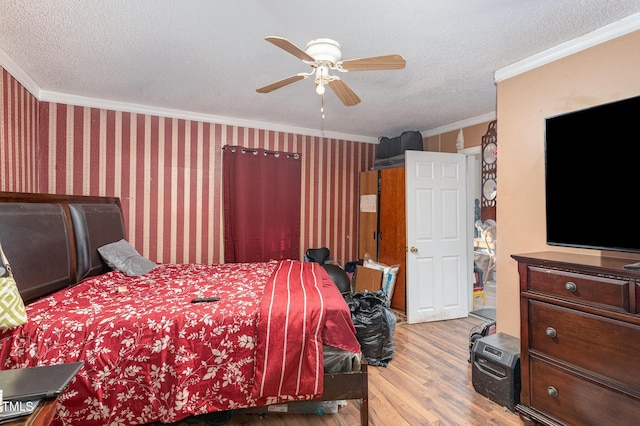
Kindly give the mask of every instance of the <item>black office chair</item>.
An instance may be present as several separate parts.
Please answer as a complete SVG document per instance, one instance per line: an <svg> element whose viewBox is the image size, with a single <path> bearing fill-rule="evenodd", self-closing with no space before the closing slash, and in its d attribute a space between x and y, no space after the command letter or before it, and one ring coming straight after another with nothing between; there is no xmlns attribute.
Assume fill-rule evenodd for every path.
<svg viewBox="0 0 640 426"><path fill-rule="evenodd" d="M352 293L351 282L346 272L336 264L327 263L330 259L330 250L325 247L321 248L316 248L308 249L305 254L305 261L310 262L315 262L321 264L322 266L327 272L329 276L336 285L342 294L347 294Z"/></svg>
<svg viewBox="0 0 640 426"><path fill-rule="evenodd" d="M343 295L352 293L351 282L346 272L341 268L337 265L333 264L323 264L322 266L327 272L329 276L336 285Z"/></svg>
<svg viewBox="0 0 640 426"><path fill-rule="evenodd" d="M305 261L310 262L315 262L320 264L324 264L330 260L330 250L324 246L320 248L311 248L306 251L305 256Z"/></svg>

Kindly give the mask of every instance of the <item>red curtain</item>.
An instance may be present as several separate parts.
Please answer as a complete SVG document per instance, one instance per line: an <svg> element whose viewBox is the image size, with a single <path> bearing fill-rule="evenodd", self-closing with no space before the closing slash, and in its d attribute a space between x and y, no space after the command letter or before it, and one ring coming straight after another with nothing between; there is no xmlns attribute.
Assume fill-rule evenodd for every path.
<svg viewBox="0 0 640 426"><path fill-rule="evenodd" d="M300 259L301 174L301 163L300 154L276 152L262 149L252 149L235 146L225 146L223 153L225 256L225 262L254 262L285 259Z"/></svg>

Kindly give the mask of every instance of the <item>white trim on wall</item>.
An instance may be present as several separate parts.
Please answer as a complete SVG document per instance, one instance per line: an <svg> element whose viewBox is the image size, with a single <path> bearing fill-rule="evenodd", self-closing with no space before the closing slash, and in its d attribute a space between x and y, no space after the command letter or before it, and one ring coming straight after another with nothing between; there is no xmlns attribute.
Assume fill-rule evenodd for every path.
<svg viewBox="0 0 640 426"><path fill-rule="evenodd" d="M481 154L481 147L480 145L472 147L466 148L464 148L457 151L457 152L461 154L470 155L476 155Z"/></svg>
<svg viewBox="0 0 640 426"><path fill-rule="evenodd" d="M37 99L39 99L40 93L40 88L30 76L20 67L0 48L0 65L19 82Z"/></svg>
<svg viewBox="0 0 640 426"><path fill-rule="evenodd" d="M443 126L437 128L422 132L423 137L428 137L445 133L451 131L458 130L462 128L469 127L474 125L492 121L496 119L496 111L463 120Z"/></svg>
<svg viewBox="0 0 640 426"><path fill-rule="evenodd" d="M611 24L607 25L592 32L554 47L508 66L501 68L494 73L494 79L496 83L526 72L536 68L579 52L616 38L620 37L640 29L640 13L636 13Z"/></svg>
<svg viewBox="0 0 640 426"><path fill-rule="evenodd" d="M370 143L378 143L378 139L374 137L323 131L312 129L281 125L274 123L255 121L172 109L129 103L72 95L56 92L41 90L40 101L60 103L88 107L113 110L149 115L154 115L173 118L251 128L299 134L324 138Z"/></svg>

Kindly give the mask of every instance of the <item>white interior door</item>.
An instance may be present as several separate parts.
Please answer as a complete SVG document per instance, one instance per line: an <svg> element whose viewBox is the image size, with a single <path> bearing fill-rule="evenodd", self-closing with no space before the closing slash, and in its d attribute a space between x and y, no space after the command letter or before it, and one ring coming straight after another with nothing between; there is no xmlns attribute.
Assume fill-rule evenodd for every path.
<svg viewBox="0 0 640 426"><path fill-rule="evenodd" d="M406 283L407 319L408 323L414 323L466 317L468 313L469 294L471 286L471 263L468 259L469 253L468 235L469 231L467 202L466 156L462 154L442 153L422 151L405 151L406 188L407 249L407 272Z"/></svg>

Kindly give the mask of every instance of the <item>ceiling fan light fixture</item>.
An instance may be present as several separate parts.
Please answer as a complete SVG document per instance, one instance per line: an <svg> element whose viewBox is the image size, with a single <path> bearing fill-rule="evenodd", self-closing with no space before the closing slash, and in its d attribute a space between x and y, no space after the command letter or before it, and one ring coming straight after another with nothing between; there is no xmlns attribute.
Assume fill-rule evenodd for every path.
<svg viewBox="0 0 640 426"><path fill-rule="evenodd" d="M325 64L320 64L316 69L315 73L316 93L319 95L323 95L325 92L325 86L330 80L329 71L329 67Z"/></svg>
<svg viewBox="0 0 640 426"><path fill-rule="evenodd" d="M305 51L306 54L312 57L318 62L324 61L329 62L332 66L342 59L342 56L340 44L336 41L328 38L319 38L310 41L306 46Z"/></svg>

